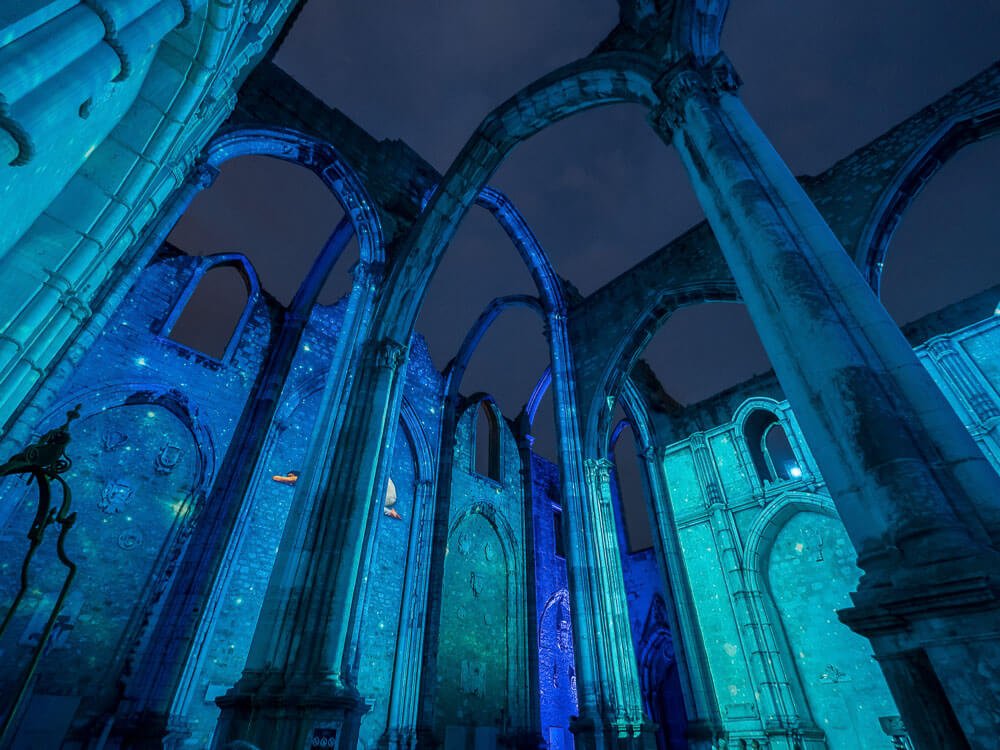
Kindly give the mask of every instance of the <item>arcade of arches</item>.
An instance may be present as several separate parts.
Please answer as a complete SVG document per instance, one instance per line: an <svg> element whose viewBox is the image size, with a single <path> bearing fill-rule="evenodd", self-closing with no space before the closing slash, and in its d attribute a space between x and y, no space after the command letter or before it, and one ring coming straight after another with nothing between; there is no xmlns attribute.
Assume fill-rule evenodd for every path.
<svg viewBox="0 0 1000 750"><path fill-rule="evenodd" d="M813 750L994 748L1000 716L1000 288L994 287L899 330L876 295L891 236L922 187L951 156L1000 128L1000 64L993 65L818 175L797 181L740 101L740 79L719 45L726 0L621 1L621 21L593 52L542 77L487 114L443 176L402 141L377 140L270 62L301 4L286 0L36 0L0 19L0 417L6 476L0 484L0 695L2 748L287 748L492 750L497 747ZM663 147L677 153L707 219L587 296L565 283L516 205L488 182L515 146L563 118L619 102L641 106ZM245 254L187 255L166 237L227 161L246 156L275 158L311 173L343 211L288 304L270 295ZM433 275L466 213L475 206L499 225L535 288L490 302L442 372L414 327ZM668 395L642 353L675 311L713 301L743 304L774 370L687 406ZM504 413L494 396L463 387L463 377L492 323L513 307L537 318L550 360L519 414ZM217 295L215 283L237 288L214 346L200 346L198 326ZM556 462L532 450L542 399L555 420ZM340 301L319 300L332 272L351 280ZM652 545L630 544L625 526L645 517ZM49 456L68 425L70 465Z"/></svg>

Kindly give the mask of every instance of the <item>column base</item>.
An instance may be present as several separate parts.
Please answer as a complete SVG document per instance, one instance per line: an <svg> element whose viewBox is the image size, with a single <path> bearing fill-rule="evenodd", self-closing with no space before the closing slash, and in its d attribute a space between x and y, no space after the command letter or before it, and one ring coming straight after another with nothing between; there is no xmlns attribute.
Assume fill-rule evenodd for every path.
<svg viewBox="0 0 1000 750"><path fill-rule="evenodd" d="M1000 597L1000 571L983 572L981 568L945 580L928 578L922 585L868 589L851 594L855 606L838 612L840 619L852 629L870 640L906 727L916 746L945 750L986 747L996 740L995 717L1000 715Z"/></svg>
<svg viewBox="0 0 1000 750"><path fill-rule="evenodd" d="M214 750L309 750L316 748L335 750L356 750L361 719L371 708L354 688L328 683L306 681L284 684L274 677L259 678L245 675L237 685L216 701L221 710L213 745Z"/></svg>
<svg viewBox="0 0 1000 750"><path fill-rule="evenodd" d="M644 721L640 724L630 722L626 724L612 720L606 721L589 717L574 717L569 725L574 737L575 750L657 750L656 735L658 727L655 723Z"/></svg>

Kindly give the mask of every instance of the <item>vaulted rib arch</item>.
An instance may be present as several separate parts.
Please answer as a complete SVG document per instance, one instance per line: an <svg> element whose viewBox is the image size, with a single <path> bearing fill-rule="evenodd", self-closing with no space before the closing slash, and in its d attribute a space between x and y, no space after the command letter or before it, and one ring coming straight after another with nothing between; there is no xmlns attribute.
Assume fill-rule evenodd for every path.
<svg viewBox="0 0 1000 750"><path fill-rule="evenodd" d="M377 312L375 339L408 340L431 278L466 211L476 201L489 178L516 145L559 120L594 107L618 103L637 103L651 108L657 100L652 88L655 70L645 56L632 53L615 52L596 55L567 65L527 87L489 114L475 131L450 168L406 238L394 254L384 291Z"/></svg>
<svg viewBox="0 0 1000 750"><path fill-rule="evenodd" d="M315 173L333 194L350 220L357 236L360 258L367 263L384 263L386 257L381 222L374 204L361 178L347 162L333 144L292 129L267 126L239 127L224 131L210 142L204 152L204 162L215 171L226 161L240 156L257 155L268 156L301 165Z"/></svg>

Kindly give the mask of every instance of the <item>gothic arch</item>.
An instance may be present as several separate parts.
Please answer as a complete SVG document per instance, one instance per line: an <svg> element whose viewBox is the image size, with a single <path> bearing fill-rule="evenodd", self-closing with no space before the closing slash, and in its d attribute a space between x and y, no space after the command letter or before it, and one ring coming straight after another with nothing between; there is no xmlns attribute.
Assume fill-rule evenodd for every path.
<svg viewBox="0 0 1000 750"><path fill-rule="evenodd" d="M747 534L744 550L744 567L750 571L761 571L774 539L787 520L797 513L807 511L821 514L839 520L833 501L825 494L797 493L785 493L775 501L768 504L756 517ZM763 589L759 577L752 577L748 582L748 588L755 593L761 593Z"/></svg>
<svg viewBox="0 0 1000 750"><path fill-rule="evenodd" d="M233 268L238 272L246 287L247 297L242 313L230 337L221 360L224 363L229 362L239 345L241 337L246 325L253 313L255 305L261 299L261 289L255 269L247 257L238 253L225 253L197 258L194 262L195 269L184 289L156 333L162 338L168 338L188 303L207 274L217 268ZM172 343L183 346L177 342Z"/></svg>
<svg viewBox="0 0 1000 750"><path fill-rule="evenodd" d="M687 722L673 635L668 616L667 604L657 592L652 599L637 646L637 665L647 715L661 727L657 738L662 741L661 750L673 747L687 747L684 735Z"/></svg>
<svg viewBox="0 0 1000 750"><path fill-rule="evenodd" d="M111 382L100 387L73 391L51 406L47 414L39 423L39 431L44 431L63 422L67 411L75 404L82 404L80 420L110 408L132 405L143 405L160 406L178 418L191 433L195 443L200 447L197 478L192 491L203 500L214 479L217 463L217 447L219 440L215 430L201 419L199 406L182 393L166 383L148 382Z"/></svg>
<svg viewBox="0 0 1000 750"><path fill-rule="evenodd" d="M216 170L226 161L241 156L262 155L297 164L313 172L333 194L354 226L358 241L360 257L366 263L384 263L386 259L383 234L377 210L360 177L333 144L290 128L261 125L252 127L240 126L222 131L206 147L203 155L204 163L212 170Z"/></svg>
<svg viewBox="0 0 1000 750"><path fill-rule="evenodd" d="M745 400L737 409L732 420L737 437L736 447L745 465L755 469L750 479L758 491L764 489L764 480L769 473L772 481L796 480L813 472L807 447L800 442L798 430L794 429L794 418L787 405L767 397L753 397ZM781 477L781 472L776 471L777 467L772 468L767 449L757 444L752 444L748 435L749 419L762 411L774 416L758 438L765 439L768 431L775 426L781 427L799 472L798 476Z"/></svg>
<svg viewBox="0 0 1000 750"><path fill-rule="evenodd" d="M465 400L454 421L453 434L457 431L457 427L463 419L470 419L470 433L473 437L473 450L469 453L470 464L465 469L471 473L486 477L504 486L509 482L504 469L507 449L504 444L505 420L503 415L492 396L484 393L476 393ZM479 412L485 411L489 426L490 471L485 474L479 471L477 457L480 442L483 437L479 431Z"/></svg>
<svg viewBox="0 0 1000 750"><path fill-rule="evenodd" d="M98 690L88 692L80 711L91 719L94 711L105 711L116 698L116 687L132 670L138 655L147 648L156 605L173 578L178 561L193 527L198 523L215 473L217 440L212 429L199 418L199 406L165 384L118 382L103 387L79 390L56 405L41 423L42 428L62 423L66 409L78 403L83 406L67 453L83 475L69 478L74 490L74 510L82 518L69 545L72 557L76 557L75 545L80 544L83 557L76 560L87 573L77 595L89 607L87 599L121 597L131 603L128 617L95 618L87 627L108 629L99 636L108 657L97 664ZM116 581L94 576L95 566L113 564L133 566L131 574ZM141 473L126 471L138 461ZM158 454L152 440L164 440ZM95 516L111 524L94 523Z"/></svg>
<svg viewBox="0 0 1000 750"><path fill-rule="evenodd" d="M872 745L885 739L876 719L880 714L893 715L896 710L877 663L853 649L870 650L869 643L838 621L833 612L838 603L826 602L831 608L822 616L813 610L811 619L795 619L811 613L806 603L817 595L815 585L820 582L838 589L846 565L857 571L854 551L830 497L825 494L790 492L779 496L759 513L749 529L743 557L748 601L759 602L758 610L764 630L773 633L779 657L777 661L789 685L800 716L810 717L816 726L824 730L831 747L848 748ZM839 528L843 536L830 549L828 535L821 534L816 538L804 533L808 526L797 530L795 549L809 564L831 566L815 573L810 596L792 595L793 606L784 606L774 586L772 553L779 538L788 525L811 515L819 516ZM811 649L807 643L822 640L827 649ZM846 709L851 716L837 725L837 715ZM807 567L796 567L796 576L807 577ZM842 590L843 604L848 604L847 592ZM802 630L804 624L812 622L812 630ZM862 722L858 710L868 713ZM847 641L835 643L840 636Z"/></svg>
<svg viewBox="0 0 1000 750"><path fill-rule="evenodd" d="M566 302L562 283L555 271L547 254L540 244L524 218L506 195L492 187L486 186L480 190L476 203L490 212L511 240L530 272L538 290L545 312L565 312Z"/></svg>
<svg viewBox="0 0 1000 750"><path fill-rule="evenodd" d="M535 311L545 321L545 316L542 305L537 298L527 295L510 295L493 299L468 332L455 357L449 364L446 371L447 385L447 396L449 400L458 398L461 381L475 351L491 325L505 310L515 307L522 307Z"/></svg>
<svg viewBox="0 0 1000 750"><path fill-rule="evenodd" d="M653 337L675 311L683 307L712 302L733 302L739 299L732 280L727 280L710 283L700 284L684 289L666 290L644 308L638 316L628 323L624 335L615 340L614 346L608 354L599 382L589 405L585 427L585 446L589 455L599 456L604 454L600 447L607 444L612 427L612 413L614 405L625 391L630 372ZM637 406L642 402L633 398L633 404ZM633 394L638 393L632 383Z"/></svg>
<svg viewBox="0 0 1000 750"><path fill-rule="evenodd" d="M855 250L855 259L873 290L878 294L881 274L892 238L904 215L924 187L949 160L965 147L995 135L1000 129L1000 99L967 111L958 113L948 118L938 127L915 149L880 195L865 223Z"/></svg>
<svg viewBox="0 0 1000 750"><path fill-rule="evenodd" d="M506 648L508 665L506 678L508 699L515 723L528 718L516 715L526 712L530 704L528 671L530 667L527 656L528 612L524 598L526 592L521 589L524 572L524 563L516 540L517 536L505 515L497 506L485 499L473 503L450 519L448 524L447 541L449 548L458 549L462 542L455 537L465 522L480 517L487 523L500 544L506 581Z"/></svg>
<svg viewBox="0 0 1000 750"><path fill-rule="evenodd" d="M435 476L436 463L427 434L415 409L404 396L402 400L400 411L400 425L406 434L410 446L413 453L415 472L415 478L417 482L425 481L432 482Z"/></svg>
<svg viewBox="0 0 1000 750"><path fill-rule="evenodd" d="M639 103L651 108L657 100L652 88L654 68L644 56L626 51L593 55L563 67L531 84L488 115L472 135L433 194L405 240L395 254L377 312L376 339L408 340L429 282L463 215L479 196L487 181L508 153L518 144L557 121L593 107L617 103Z"/></svg>

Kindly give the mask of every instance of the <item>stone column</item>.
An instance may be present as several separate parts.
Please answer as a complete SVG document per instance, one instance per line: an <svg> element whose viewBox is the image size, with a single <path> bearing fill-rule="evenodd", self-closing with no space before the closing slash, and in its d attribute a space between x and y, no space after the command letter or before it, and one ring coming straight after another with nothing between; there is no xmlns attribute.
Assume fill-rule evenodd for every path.
<svg viewBox="0 0 1000 750"><path fill-rule="evenodd" d="M700 483L706 488L705 506L709 526L714 537L735 621L740 633L740 642L760 711L761 731L766 731L775 747L794 747L795 740L804 739L807 748L824 746L821 738L813 744L818 734L804 705L800 711L781 660L767 616L748 577L753 574L746 567L739 533L723 493L716 466L704 434L696 433L690 438Z"/></svg>
<svg viewBox="0 0 1000 750"><path fill-rule="evenodd" d="M578 750L655 747L655 732L644 716L623 577L610 492L610 463L606 460L584 459L575 394L574 366L563 313L553 311L548 314L547 332L550 342L553 397L556 415L562 484L564 536L576 666L579 715L571 726Z"/></svg>
<svg viewBox="0 0 1000 750"><path fill-rule="evenodd" d="M673 606L669 608L670 627L675 641L675 654L685 691L684 700L688 720L687 737L692 750L709 746L712 737L719 736L722 730L721 718L712 683L707 655L701 631L697 623L694 601L671 507L667 481L664 470L664 455L662 450L650 447L640 453L650 485L651 517L654 534L654 543L661 576ZM715 484L715 495L721 497L719 486Z"/></svg>
<svg viewBox="0 0 1000 750"><path fill-rule="evenodd" d="M414 509L419 509L419 516L415 517L410 532L410 539L405 570L396 662L394 666L386 730L380 741L380 747L386 750L413 750L417 745L417 731L422 662L426 620L425 616L429 577L431 539L433 535L435 488L432 479L421 478L417 482Z"/></svg>
<svg viewBox="0 0 1000 750"><path fill-rule="evenodd" d="M895 678L906 670L887 671L887 678L903 717L919 746L942 748L984 746L1000 704L992 675L1000 674L1000 583L1000 565L994 543L1000 518L1000 481L815 207L734 94L739 80L721 55L704 69L675 66L656 83L661 105L651 118L658 133L678 150L764 346L832 494L865 571L852 608L841 615L855 630L870 637L880 659L905 652L929 666L921 683ZM952 731L960 722L966 736ZM975 651L960 642L976 642Z"/></svg>
<svg viewBox="0 0 1000 750"><path fill-rule="evenodd" d="M367 342L358 360L349 395L342 403L345 412L339 430L323 441L324 448L305 470L294 503L307 509L289 517L243 676L228 693L217 701L222 709L214 746L221 749L238 740L263 748L305 748L324 741L344 750L355 747L361 717L369 709L352 680L350 639L363 551L370 526L372 503L377 502L379 466L392 452L385 439L396 418L406 346L389 339Z"/></svg>
<svg viewBox="0 0 1000 750"><path fill-rule="evenodd" d="M129 682L122 711L123 747L158 748L175 746L187 733L183 717L186 694L192 690L202 665L195 655L205 654L231 573L244 536L252 498L250 490L291 368L306 325L323 284L355 232L348 217L341 219L294 298L277 331L229 447L175 577L175 584L170 588L134 678Z"/></svg>

